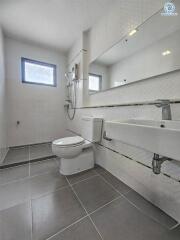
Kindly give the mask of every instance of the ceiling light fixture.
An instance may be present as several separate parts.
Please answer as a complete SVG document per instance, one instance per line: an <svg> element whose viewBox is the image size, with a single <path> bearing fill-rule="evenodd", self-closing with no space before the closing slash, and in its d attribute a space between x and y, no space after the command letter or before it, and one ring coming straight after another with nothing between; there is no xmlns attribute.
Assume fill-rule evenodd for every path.
<svg viewBox="0 0 180 240"><path fill-rule="evenodd" d="M134 29L129 33L129 37L130 36L134 35L137 31L138 30Z"/></svg>
<svg viewBox="0 0 180 240"><path fill-rule="evenodd" d="M171 51L169 50L167 50L163 52L162 53L163 56L167 56L167 55L171 54Z"/></svg>

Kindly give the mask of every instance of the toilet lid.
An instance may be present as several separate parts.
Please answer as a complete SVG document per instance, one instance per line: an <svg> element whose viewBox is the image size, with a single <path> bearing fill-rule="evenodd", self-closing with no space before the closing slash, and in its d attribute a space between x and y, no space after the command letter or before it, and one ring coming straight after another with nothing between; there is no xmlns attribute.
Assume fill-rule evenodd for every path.
<svg viewBox="0 0 180 240"><path fill-rule="evenodd" d="M83 138L79 136L74 136L76 137L68 137L59 139L54 141L53 143L59 146L68 146L75 145L79 144L78 145L84 142L84 139Z"/></svg>

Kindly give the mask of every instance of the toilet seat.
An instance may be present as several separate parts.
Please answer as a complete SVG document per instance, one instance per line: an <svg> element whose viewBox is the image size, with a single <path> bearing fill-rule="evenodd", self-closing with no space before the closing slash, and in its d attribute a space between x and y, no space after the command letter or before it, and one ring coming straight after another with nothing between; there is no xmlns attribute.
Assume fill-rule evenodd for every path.
<svg viewBox="0 0 180 240"><path fill-rule="evenodd" d="M75 137L71 137L63 138L53 141L52 145L52 149L55 154L56 155L61 157L62 158L66 159L73 158L79 155L83 150L84 149L86 149L92 146L92 143L86 140L79 136L73 136Z"/></svg>
<svg viewBox="0 0 180 240"><path fill-rule="evenodd" d="M79 136L75 136L73 137L69 137L58 139L53 142L53 144L61 148L75 147L83 144L85 140L81 137Z"/></svg>

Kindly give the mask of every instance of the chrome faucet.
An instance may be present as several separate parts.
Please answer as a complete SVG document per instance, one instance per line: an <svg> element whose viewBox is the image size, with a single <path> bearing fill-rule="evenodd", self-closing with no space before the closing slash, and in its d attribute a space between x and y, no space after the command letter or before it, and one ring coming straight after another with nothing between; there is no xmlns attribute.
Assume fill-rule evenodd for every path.
<svg viewBox="0 0 180 240"><path fill-rule="evenodd" d="M160 108L161 106L162 110L162 120L172 120L171 112L170 101L170 100L163 99L159 99L155 102L155 106Z"/></svg>

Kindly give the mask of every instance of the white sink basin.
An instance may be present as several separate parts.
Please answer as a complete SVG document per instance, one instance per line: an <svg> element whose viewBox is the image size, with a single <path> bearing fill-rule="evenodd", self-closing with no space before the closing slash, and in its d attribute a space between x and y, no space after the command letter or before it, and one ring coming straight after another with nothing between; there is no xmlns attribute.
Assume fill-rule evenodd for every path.
<svg viewBox="0 0 180 240"><path fill-rule="evenodd" d="M154 153L180 161L180 121L172 121L160 120L162 121L149 120L130 119L123 121L105 121L105 128L107 137L124 142L125 143L147 150Z"/></svg>

